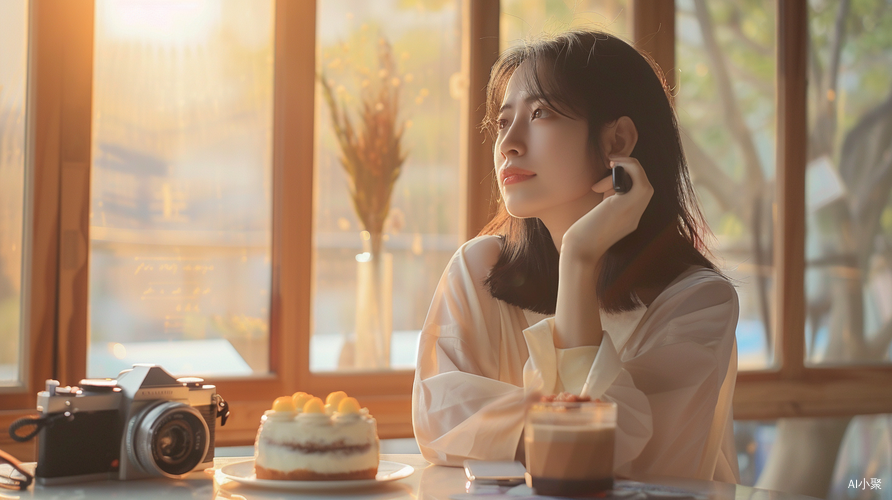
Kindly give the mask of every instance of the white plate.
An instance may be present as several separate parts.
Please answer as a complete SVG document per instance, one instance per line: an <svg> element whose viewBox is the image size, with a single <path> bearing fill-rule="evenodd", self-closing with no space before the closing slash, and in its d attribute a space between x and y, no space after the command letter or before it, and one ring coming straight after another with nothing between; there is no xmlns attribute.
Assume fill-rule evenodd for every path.
<svg viewBox="0 0 892 500"><path fill-rule="evenodd" d="M414 468L406 464L380 460L376 479L337 480L329 481L298 481L257 479L254 472L254 459L226 465L216 471L217 479L231 480L243 484L259 487L283 490L294 490L347 489L368 486L400 479L410 476L414 472Z"/></svg>

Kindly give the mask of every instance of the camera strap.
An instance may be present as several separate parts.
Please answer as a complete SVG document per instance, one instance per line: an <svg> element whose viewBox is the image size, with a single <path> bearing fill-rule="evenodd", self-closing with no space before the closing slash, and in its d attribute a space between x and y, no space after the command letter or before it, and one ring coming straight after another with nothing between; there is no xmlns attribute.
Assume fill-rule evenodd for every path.
<svg viewBox="0 0 892 500"><path fill-rule="evenodd" d="M9 434L12 439L17 442L27 442L36 436L43 428L52 426L57 421L63 419L70 421L74 419L74 413L66 412L39 417L24 417L17 420L10 425L9 430ZM23 435L18 433L19 428L34 426L33 430Z"/></svg>
<svg viewBox="0 0 892 500"><path fill-rule="evenodd" d="M221 418L221 427L225 426L226 422L230 415L230 411L228 403L218 394L215 394L216 408L217 412L217 416Z"/></svg>

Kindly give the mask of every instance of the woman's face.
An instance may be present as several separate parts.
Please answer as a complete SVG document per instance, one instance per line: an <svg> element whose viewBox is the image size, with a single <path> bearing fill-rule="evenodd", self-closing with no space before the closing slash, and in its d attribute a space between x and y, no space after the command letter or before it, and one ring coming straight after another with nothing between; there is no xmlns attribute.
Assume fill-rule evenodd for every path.
<svg viewBox="0 0 892 500"><path fill-rule="evenodd" d="M538 217L548 225L548 219L572 214L581 215L599 203L603 196L592 191L592 186L607 174L606 167L595 161L588 142L588 125L584 119L573 119L558 113L541 100L534 97L524 88L519 72L524 70L522 65L509 80L498 118L498 132L494 149L494 164L502 198L510 215L521 218Z"/></svg>

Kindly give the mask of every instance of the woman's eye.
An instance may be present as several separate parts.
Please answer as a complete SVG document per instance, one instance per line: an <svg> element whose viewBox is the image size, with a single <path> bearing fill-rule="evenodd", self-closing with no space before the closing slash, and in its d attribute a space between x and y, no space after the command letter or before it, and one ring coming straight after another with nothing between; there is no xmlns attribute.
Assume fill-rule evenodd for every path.
<svg viewBox="0 0 892 500"><path fill-rule="evenodd" d="M500 131L506 127L507 127L507 120L503 119L499 119L497 122L497 126Z"/></svg>
<svg viewBox="0 0 892 500"><path fill-rule="evenodd" d="M534 119L547 117L548 115L548 110L547 110L543 108L538 108L533 112L532 117Z"/></svg>

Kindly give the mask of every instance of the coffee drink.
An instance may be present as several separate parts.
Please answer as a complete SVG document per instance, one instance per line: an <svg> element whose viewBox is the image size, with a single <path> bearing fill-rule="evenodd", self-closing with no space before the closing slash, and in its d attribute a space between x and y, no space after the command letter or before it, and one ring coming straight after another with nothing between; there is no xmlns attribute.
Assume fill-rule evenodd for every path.
<svg viewBox="0 0 892 500"><path fill-rule="evenodd" d="M539 495L578 496L592 495L611 489L613 485L613 467L616 413L615 403L540 403L531 408L526 421L524 440L527 470L531 478L532 486Z"/></svg>

